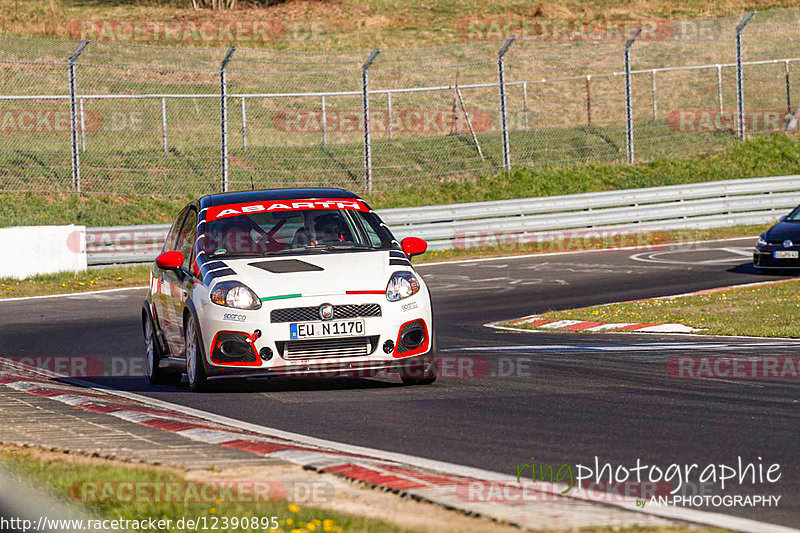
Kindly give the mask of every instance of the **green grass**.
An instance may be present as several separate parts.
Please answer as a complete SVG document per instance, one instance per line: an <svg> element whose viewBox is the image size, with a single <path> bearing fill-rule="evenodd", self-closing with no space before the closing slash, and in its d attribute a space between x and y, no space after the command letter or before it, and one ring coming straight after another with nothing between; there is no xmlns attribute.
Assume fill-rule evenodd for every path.
<svg viewBox="0 0 800 533"><path fill-rule="evenodd" d="M0 214L0 227L36 225L59 225L72 224L88 226L103 226L153 224L171 223L181 208L189 202L190 198L155 198L147 196L91 195L31 193L21 194L9 194L0 195L4 204Z"/></svg>
<svg viewBox="0 0 800 533"><path fill-rule="evenodd" d="M86 151L81 153L81 191L88 193L107 193L123 195L155 194L185 197L219 190L219 148L214 144L219 132L204 127L213 127L214 120L203 121L192 114L180 115L172 114L170 150L166 153L159 149L160 138L138 130L101 134L88 134ZM318 135L294 134L270 130L272 119L268 114L257 124L252 110L248 115L250 136L247 150L233 142L230 151L230 186L232 190L311 185L340 186L361 192L365 189L363 143L358 132L349 133L323 146ZM482 177L497 175L502 167L502 149L499 132L486 132L477 136L485 158L480 157L469 134L425 136L405 135L389 139L384 135L375 135L372 143L373 189L386 194L431 186L445 189L460 183L474 183ZM592 172L594 165L613 165L625 160L624 126L607 125L515 130L510 133L513 166L549 174L551 165L570 173L586 162L597 162L585 168ZM51 139L39 133L13 132L0 143L0 190L72 192L68 138L55 136ZM664 122L642 124L638 131L642 139L658 138L661 142L641 145L638 153L641 160L656 160L719 151L735 146L735 139L728 133L684 133L672 131ZM525 171L512 175L511 181L518 181ZM265 127L264 135L259 138L253 133Z"/></svg>
<svg viewBox="0 0 800 533"><path fill-rule="evenodd" d="M800 144L785 135L754 139L731 147L718 153L690 158L667 157L639 165L604 163L583 164L559 167L522 168L513 170L510 175L499 173L472 181L466 180L447 183L430 182L416 185L413 189L367 195L374 205L381 207L397 207L411 205L423 205L547 196L637 188L800 173Z"/></svg>
<svg viewBox="0 0 800 533"><path fill-rule="evenodd" d="M149 282L150 266L130 266L109 268L93 269L80 273L60 273L34 276L23 280L8 278L0 278L0 298L8 298L54 294L81 292L114 288L138 286L146 286Z"/></svg>
<svg viewBox="0 0 800 533"><path fill-rule="evenodd" d="M176 522L183 517L192 518L205 516L209 520L213 517L278 517L280 525L280 532L293 530L338 532L347 531L399 533L407 530L376 520L349 514L309 507L300 507L288 501L256 503L230 502L191 503L147 501L143 502L108 501L86 503L80 502L85 511L95 517L128 520L141 520L149 517L172 520L173 527L161 531L178 532L186 530L176 528ZM92 464L86 461L72 462L50 458L36 457L31 454L13 449L6 449L0 453L0 464L17 476L48 492L55 497L68 503L73 503L76 496L80 500L80 488L82 483L112 483L127 482L163 484L184 482L183 476L173 471L162 469L113 466L101 463ZM265 531L260 528L241 527L230 531ZM204 483L197 482L198 491Z"/></svg>
<svg viewBox="0 0 800 533"><path fill-rule="evenodd" d="M710 335L736 335L793 338L800 338L800 325L793 319L800 311L800 279L760 286L731 288L721 292L664 299L655 299L633 302L594 306L572 310L541 313L542 318L558 320L569 319L602 322L677 323L703 329L698 333Z"/></svg>
<svg viewBox="0 0 800 533"><path fill-rule="evenodd" d="M800 144L788 136L776 135L756 138L713 154L691 158L669 157L634 166L617 163L576 164L564 167L546 166L513 169L510 174L488 170L480 177L472 179L428 180L421 182L405 182L399 178L381 192L363 194L376 209L385 208L534 197L692 183L729 179L800 173ZM188 190L176 197L159 197L122 194L115 195L87 194L81 196L65 193L45 194L9 193L1 195L4 207L0 212L0 227L15 225L46 225L74 223L89 226L100 226L167 223L192 196L202 192ZM249 189L249 181L233 180L233 186L238 189ZM361 185L350 179L349 187L358 191ZM256 187L264 186L263 179L253 179ZM423 160L416 164L424 166L429 163ZM348 182L338 184L348 188Z"/></svg>

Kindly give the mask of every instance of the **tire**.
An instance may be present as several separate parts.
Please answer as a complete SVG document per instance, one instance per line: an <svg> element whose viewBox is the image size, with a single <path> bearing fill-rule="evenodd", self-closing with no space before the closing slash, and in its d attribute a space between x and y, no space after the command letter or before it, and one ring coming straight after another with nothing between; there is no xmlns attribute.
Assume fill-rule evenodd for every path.
<svg viewBox="0 0 800 533"><path fill-rule="evenodd" d="M185 343L186 372L188 379L190 389L195 392L201 392L208 389L208 382L204 364L202 357L204 353L200 331L196 320L192 314L187 317L184 331Z"/></svg>
<svg viewBox="0 0 800 533"><path fill-rule="evenodd" d="M404 385L429 385L435 382L437 378L436 366L437 338L433 329L431 349L428 353L427 361L423 360L409 367L406 373L401 368L400 375L401 379Z"/></svg>
<svg viewBox="0 0 800 533"><path fill-rule="evenodd" d="M145 341L145 373L150 384L174 384L179 382L181 377L181 373L169 373L160 368L159 364L164 354L160 349L156 339L155 328L151 319L146 313L144 319L143 329Z"/></svg>

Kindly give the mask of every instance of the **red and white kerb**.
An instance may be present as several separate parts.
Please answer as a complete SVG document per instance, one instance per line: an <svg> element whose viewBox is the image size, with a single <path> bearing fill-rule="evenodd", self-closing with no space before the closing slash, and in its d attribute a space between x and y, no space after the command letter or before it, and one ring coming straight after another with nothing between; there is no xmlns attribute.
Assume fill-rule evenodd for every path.
<svg viewBox="0 0 800 533"><path fill-rule="evenodd" d="M207 208L206 220L210 222L217 219L263 212L286 211L299 211L325 209L353 210L367 212L367 208L361 201L352 199L307 199L309 200L286 201L286 200L232 204Z"/></svg>

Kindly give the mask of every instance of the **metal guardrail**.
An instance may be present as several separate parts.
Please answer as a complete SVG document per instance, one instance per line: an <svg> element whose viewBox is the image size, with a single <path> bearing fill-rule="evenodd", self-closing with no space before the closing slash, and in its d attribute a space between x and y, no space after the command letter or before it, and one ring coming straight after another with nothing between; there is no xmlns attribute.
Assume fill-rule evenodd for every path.
<svg viewBox="0 0 800 533"><path fill-rule="evenodd" d="M564 233L657 231L683 229L701 229L733 225L769 223L800 203L800 175L708 182L693 184L559 196L380 210L376 211L399 238L417 236L427 240L431 250L474 247L512 239L538 241L564 237ZM170 225L103 227L87 228L88 265L136 263L152 261L158 253Z"/></svg>

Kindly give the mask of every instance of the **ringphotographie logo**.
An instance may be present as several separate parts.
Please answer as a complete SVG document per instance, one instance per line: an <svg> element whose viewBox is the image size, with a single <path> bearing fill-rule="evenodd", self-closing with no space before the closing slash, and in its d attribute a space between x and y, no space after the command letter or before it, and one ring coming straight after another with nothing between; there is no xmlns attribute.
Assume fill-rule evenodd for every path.
<svg viewBox="0 0 800 533"><path fill-rule="evenodd" d="M760 456L751 460L738 456L729 462L701 464L694 463L661 465L649 463L638 458L632 463L603 462L596 455L591 463L583 464L548 464L531 457L529 462L518 464L515 472L516 482L464 483L459 492L461 499L484 502L501 501L516 503L527 501L559 501L563 497L594 501L630 501L643 510L648 503L658 506L754 506L771 507L779 505L782 496L759 490L759 494L730 492L740 488L762 485L766 489L779 482L782 476L780 464L767 462Z"/></svg>

